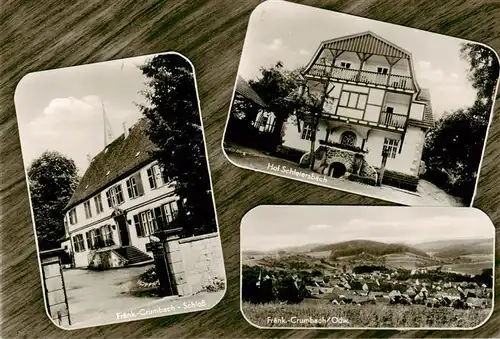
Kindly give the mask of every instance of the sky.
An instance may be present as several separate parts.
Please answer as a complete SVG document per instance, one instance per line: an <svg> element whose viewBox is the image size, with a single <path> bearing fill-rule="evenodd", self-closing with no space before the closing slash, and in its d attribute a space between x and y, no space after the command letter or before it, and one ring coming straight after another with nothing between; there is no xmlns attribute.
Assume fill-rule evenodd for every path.
<svg viewBox="0 0 500 339"><path fill-rule="evenodd" d="M307 64L311 59L322 41L328 40L369 30L412 53L417 81L421 87L430 89L434 113L437 119L446 111L469 106L475 101L476 93L467 79L468 64L460 58L460 45L464 40L428 32L359 17L286 2L268 1L260 5L252 14L244 44L238 73L248 80L259 77L259 68L273 66L278 60L283 62L285 68L294 69Z"/></svg>
<svg viewBox="0 0 500 339"><path fill-rule="evenodd" d="M241 249L246 251L250 250L263 251L273 250L282 248L312 244L331 244L339 242L354 240L370 240L391 243L399 243L414 244L442 240L475 239L490 239L495 237L495 228L484 212L474 208L431 207L333 206L323 206L266 205L254 208L243 217L241 224Z"/></svg>
<svg viewBox="0 0 500 339"><path fill-rule="evenodd" d="M55 150L73 159L82 175L88 166L87 154L93 157L104 149L103 105L112 134L110 142L124 133L123 122L129 128L142 116L136 104L146 103L140 91L145 89L145 78L137 67L155 55L144 56L39 72L29 74L20 81L14 95L24 161L26 168L46 150Z"/></svg>

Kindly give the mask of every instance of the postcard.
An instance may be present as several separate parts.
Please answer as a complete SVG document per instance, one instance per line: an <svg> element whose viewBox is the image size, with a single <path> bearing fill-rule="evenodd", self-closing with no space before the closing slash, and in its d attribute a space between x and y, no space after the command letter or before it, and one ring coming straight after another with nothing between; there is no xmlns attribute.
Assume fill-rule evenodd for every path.
<svg viewBox="0 0 500 339"><path fill-rule="evenodd" d="M245 40L222 144L225 155L230 162L239 167L409 206L472 206L475 195L498 83L499 59L494 50L483 44L355 16L282 1L269 0L259 5L251 15Z"/></svg>
<svg viewBox="0 0 500 339"><path fill-rule="evenodd" d="M478 209L461 207L425 207L278 205L261 205L247 212L241 222L241 311L247 321L258 328L387 329L471 329L481 326L490 318L493 310L494 281L495 229L489 217Z"/></svg>
<svg viewBox="0 0 500 339"><path fill-rule="evenodd" d="M211 309L225 294L226 278L207 156L194 68L188 59L175 52L157 54L32 73L22 78L15 91L15 103L37 246L41 278L47 314L54 324L63 329L81 328Z"/></svg>

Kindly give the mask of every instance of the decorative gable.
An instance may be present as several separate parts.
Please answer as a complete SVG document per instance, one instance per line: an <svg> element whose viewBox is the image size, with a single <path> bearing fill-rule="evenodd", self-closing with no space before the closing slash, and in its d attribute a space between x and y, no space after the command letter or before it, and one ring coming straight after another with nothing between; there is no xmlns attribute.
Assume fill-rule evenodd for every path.
<svg viewBox="0 0 500 339"><path fill-rule="evenodd" d="M328 49L344 51L350 51L363 54L381 55L394 58L410 58L410 53L396 45L378 36L371 31L361 33L322 42L323 47Z"/></svg>

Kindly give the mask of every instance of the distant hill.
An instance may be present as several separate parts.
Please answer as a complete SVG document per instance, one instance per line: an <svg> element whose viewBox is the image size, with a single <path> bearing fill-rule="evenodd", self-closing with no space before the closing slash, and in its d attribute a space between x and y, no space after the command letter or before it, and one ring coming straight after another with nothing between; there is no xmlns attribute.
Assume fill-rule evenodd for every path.
<svg viewBox="0 0 500 339"><path fill-rule="evenodd" d="M365 240L354 240L350 241L342 242L328 245L321 245L311 249L311 252L331 251L331 254L338 257L359 255L364 254L376 256L380 256L397 253L412 253L424 257L430 257L427 253L411 246L400 244L394 244Z"/></svg>
<svg viewBox="0 0 500 339"><path fill-rule="evenodd" d="M267 253L263 251L249 250L247 251L242 251L243 256L244 255L251 256L256 256L263 255L267 254Z"/></svg>
<svg viewBox="0 0 500 339"><path fill-rule="evenodd" d="M324 244L319 244L315 243L317 244L309 244L298 246L288 247L280 248L274 251L274 252L283 251L289 253L306 253L311 252L311 250L319 246L324 246Z"/></svg>
<svg viewBox="0 0 500 339"><path fill-rule="evenodd" d="M449 240L430 242L417 244L411 246L428 253L432 252L434 257L448 258L469 255L493 254L493 239L468 239L466 240Z"/></svg>

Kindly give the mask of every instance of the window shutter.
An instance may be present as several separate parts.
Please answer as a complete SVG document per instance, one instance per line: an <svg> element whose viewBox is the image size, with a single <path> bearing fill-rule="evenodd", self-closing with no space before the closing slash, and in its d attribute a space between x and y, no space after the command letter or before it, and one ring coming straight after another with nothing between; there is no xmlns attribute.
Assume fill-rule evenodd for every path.
<svg viewBox="0 0 500 339"><path fill-rule="evenodd" d="M107 192L106 190L106 195L108 203L108 205L110 208L113 207L111 199L110 190L108 190Z"/></svg>
<svg viewBox="0 0 500 339"><path fill-rule="evenodd" d="M172 218L175 219L177 218L179 208L178 207L177 201L174 201L170 203L170 207L172 212Z"/></svg>
<svg viewBox="0 0 500 339"><path fill-rule="evenodd" d="M160 183L162 183L162 176L160 167L158 165L154 165L153 170L154 168L154 173L155 181L158 187L159 185L160 187Z"/></svg>
<svg viewBox="0 0 500 339"><path fill-rule="evenodd" d="M138 215L134 215L133 217L134 223L136 229L136 233L138 237L142 237L143 236L141 227L140 226L140 221Z"/></svg>
<svg viewBox="0 0 500 339"><path fill-rule="evenodd" d="M154 182L154 178L153 169L151 166L147 171L148 179L151 190L152 189L156 188L156 183Z"/></svg>
<svg viewBox="0 0 500 339"><path fill-rule="evenodd" d="M138 193L138 196L140 196L144 195L144 189L141 177L141 173L139 172L138 172L134 175L135 179L136 185Z"/></svg>
<svg viewBox="0 0 500 339"><path fill-rule="evenodd" d="M144 236L148 235L148 224L147 217L145 212L142 212L140 215L140 217L141 231L143 235Z"/></svg>
<svg viewBox="0 0 500 339"><path fill-rule="evenodd" d="M116 193L117 204L120 204L124 202L123 194L121 184L115 185Z"/></svg>
<svg viewBox="0 0 500 339"><path fill-rule="evenodd" d="M131 184L131 179L126 180L127 190L129 198L133 198L134 197L133 194Z"/></svg>

